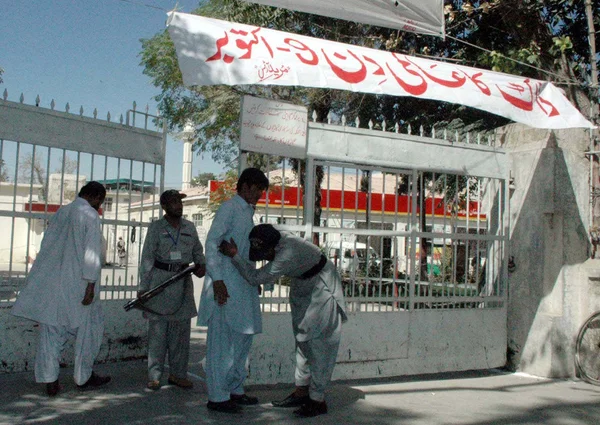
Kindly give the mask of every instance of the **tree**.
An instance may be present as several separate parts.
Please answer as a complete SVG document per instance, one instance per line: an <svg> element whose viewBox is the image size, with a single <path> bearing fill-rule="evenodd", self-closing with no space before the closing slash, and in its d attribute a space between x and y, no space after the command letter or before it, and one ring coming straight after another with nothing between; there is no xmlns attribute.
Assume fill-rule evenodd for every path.
<svg viewBox="0 0 600 425"><path fill-rule="evenodd" d="M571 100L587 112L586 96L590 94L587 35L584 3L563 0L541 1L537 0L447 1L445 9L447 34L446 40L354 23L234 0L209 0L195 12L203 15L379 49L439 59L551 81L567 90ZM363 124L372 119L377 122L422 124L428 128L433 124L448 124L454 120L483 129L494 128L507 122L504 118L482 111L458 105L421 99L345 92L337 90L270 86L212 86L189 89L183 86L173 46L165 30L150 39L142 40L141 61L145 72L162 91L157 97L162 115L166 118L171 129L181 129L188 119L200 125L196 137L196 148L201 152L211 152L213 159L222 164L230 163L235 157L239 130L238 123L241 94L251 94L299 103L317 112L318 120L324 120L329 112L353 118L358 117ZM600 0L593 0L594 22L600 21Z"/></svg>
<svg viewBox="0 0 600 425"><path fill-rule="evenodd" d="M445 1L446 39L424 36L233 0L207 0L196 12L202 15L378 49L448 61L550 81L565 89L571 101L585 114L590 110L590 98L597 101L597 94L591 86L587 24L584 2L560 0L502 0L480 1L451 0ZM173 45L166 30L142 42L141 65L161 92L156 99L170 129L181 130L188 120L198 124L194 143L200 152L211 152L213 160L223 164L232 164L235 159L239 137L239 117L241 96L247 94L294 102L316 112L318 121L324 121L329 113L350 118L350 123L357 117L363 124L369 121L405 124L420 124L430 129L435 123L436 130L456 125L475 131L492 129L509 122L505 118L483 111L459 105L422 99L346 92L337 90L271 86L215 86L188 88L183 86ZM600 0L592 0L593 24L600 24ZM315 208L315 223L320 215L320 203L317 198ZM317 170L318 196L323 170ZM293 160L293 170L305 168L299 166ZM421 178L427 183L427 174ZM302 185L304 176L298 176Z"/></svg>
<svg viewBox="0 0 600 425"><path fill-rule="evenodd" d="M207 172L209 173L200 173L195 177L192 179L191 184L192 187L205 187L207 186L209 181L212 180L216 180L217 176L213 173Z"/></svg>
<svg viewBox="0 0 600 425"><path fill-rule="evenodd" d="M209 208L211 213L214 214L218 209L222 203L232 198L237 192L237 181L238 177L236 172L234 170L230 170L226 172L225 177L217 186L216 190L210 193L210 197Z"/></svg>
<svg viewBox="0 0 600 425"><path fill-rule="evenodd" d="M32 152L22 155L19 161L19 168L17 180L21 183L37 184L41 186L39 190L39 196L41 200L47 199L47 192L46 184L47 172L39 156L33 157ZM64 160L61 158L54 172L56 174L73 174L77 169L78 164L76 160L65 155ZM74 189L69 189L65 186L63 196L64 199L73 200L76 196Z"/></svg>
<svg viewBox="0 0 600 425"><path fill-rule="evenodd" d="M9 178L6 165L4 160L2 159L0 159L0 182L9 182L10 178Z"/></svg>
<svg viewBox="0 0 600 425"><path fill-rule="evenodd" d="M39 192L39 196L41 200L47 199L46 186L46 171L41 162L39 157L34 158L32 153L28 153L21 157L18 175L18 183L24 183L37 184L41 185Z"/></svg>

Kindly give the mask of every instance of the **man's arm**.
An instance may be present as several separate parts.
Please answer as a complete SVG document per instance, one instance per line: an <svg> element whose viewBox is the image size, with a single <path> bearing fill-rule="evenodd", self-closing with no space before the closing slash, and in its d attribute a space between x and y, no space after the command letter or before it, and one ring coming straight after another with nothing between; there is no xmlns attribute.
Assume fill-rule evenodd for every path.
<svg viewBox="0 0 600 425"><path fill-rule="evenodd" d="M88 282L83 300L82 299L82 304L85 306L91 304L94 298L95 286L95 282Z"/></svg>
<svg viewBox="0 0 600 425"><path fill-rule="evenodd" d="M152 222L149 227L144 242L140 264L140 275L139 292L142 293L150 289L150 274L154 266L155 254L158 244L159 239L158 222Z"/></svg>
<svg viewBox="0 0 600 425"><path fill-rule="evenodd" d="M84 258L82 260L82 279L89 282L94 282L98 280L100 276L101 268L102 244L102 236L99 218L87 218L87 221L84 226L84 234L79 236L84 238L83 239Z"/></svg>
<svg viewBox="0 0 600 425"><path fill-rule="evenodd" d="M92 303L94 298L95 282L100 279L101 269L102 245L102 236L100 222L96 212L91 213L87 211L83 211L83 236L83 241L84 257L82 263L82 278L86 285L85 293L82 302L83 305L88 305Z"/></svg>
<svg viewBox="0 0 600 425"><path fill-rule="evenodd" d="M232 263L244 278L253 286L259 286L262 284L274 284L282 274L274 274L274 266L277 262L277 258L257 270L255 266L255 263L243 258L237 253L232 259Z"/></svg>
<svg viewBox="0 0 600 425"><path fill-rule="evenodd" d="M192 226L192 235L194 239L194 244L192 253L192 257L196 268L193 273L200 278L204 276L206 272L206 259L205 259L203 247L201 243L195 226Z"/></svg>

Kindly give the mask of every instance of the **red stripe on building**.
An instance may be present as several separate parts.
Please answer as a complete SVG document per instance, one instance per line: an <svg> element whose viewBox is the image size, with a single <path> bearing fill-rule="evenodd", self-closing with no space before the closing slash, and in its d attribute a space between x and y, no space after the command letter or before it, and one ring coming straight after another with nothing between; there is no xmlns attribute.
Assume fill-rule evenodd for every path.
<svg viewBox="0 0 600 425"><path fill-rule="evenodd" d="M321 189L321 206L324 211L328 209L338 211L343 209L347 212L366 212L368 200L367 193L361 192ZM371 213L383 212L387 214L396 214L407 215L412 211L412 199L407 195L372 193L370 197ZM292 208L303 207L303 190L296 187L286 187L282 196L281 187L273 187L259 199L256 206L275 208L281 208L283 198L283 208ZM444 209L444 199L440 197L428 198L425 203L425 211L428 216L444 217L453 215L448 204ZM472 200L469 204L469 218L486 220L486 214L478 213L479 203ZM223 182L210 181L210 193L214 192L221 186ZM456 215L461 218L466 218L467 212L463 205Z"/></svg>

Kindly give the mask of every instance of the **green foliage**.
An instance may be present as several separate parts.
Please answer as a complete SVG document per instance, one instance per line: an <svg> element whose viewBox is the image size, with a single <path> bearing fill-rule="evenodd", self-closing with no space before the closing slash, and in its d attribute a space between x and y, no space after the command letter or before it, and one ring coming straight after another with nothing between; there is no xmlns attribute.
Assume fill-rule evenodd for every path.
<svg viewBox="0 0 600 425"><path fill-rule="evenodd" d="M0 159L0 182L6 182L10 181L5 161L2 159Z"/></svg>
<svg viewBox="0 0 600 425"><path fill-rule="evenodd" d="M216 177L217 178L215 174L210 172L208 173L200 173L192 179L191 184L192 187L207 186L209 181L212 180L216 180Z"/></svg>

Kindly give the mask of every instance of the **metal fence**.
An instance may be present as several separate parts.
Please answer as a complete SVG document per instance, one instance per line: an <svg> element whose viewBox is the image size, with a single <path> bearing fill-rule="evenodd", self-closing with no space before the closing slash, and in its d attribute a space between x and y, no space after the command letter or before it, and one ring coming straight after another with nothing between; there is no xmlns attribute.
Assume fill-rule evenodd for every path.
<svg viewBox="0 0 600 425"><path fill-rule="evenodd" d="M506 297L505 245L507 238L507 179L432 170L420 163L409 169L317 159L307 162L284 158L272 158L273 166L267 171L271 184L264 203L258 203L255 218L257 222L267 222L315 241L326 255L337 267L342 277L346 299L351 310L386 312L421 309L502 308ZM468 146L482 145L494 150L494 137L443 132L437 132L448 139L440 139L457 150ZM272 293L264 293L262 299L264 311L288 311L287 296L289 281L283 278ZM370 123L370 130L380 133L385 130L385 124L377 127ZM435 128L429 132L432 142L439 143ZM306 190L312 182L316 182L314 190ZM418 136L427 137L421 127ZM400 133L397 125L393 133Z"/></svg>
<svg viewBox="0 0 600 425"><path fill-rule="evenodd" d="M93 110L93 118L85 117L83 109L73 115L67 103L64 112L55 110L55 102L51 102L49 109L40 108L40 99L36 97L36 109L24 104L23 94L17 102L9 102L6 90L0 106L13 115L12 128L0 132L0 227L4 234L0 246L0 306L12 304L34 261L49 221L58 208L74 200L82 186L88 181L95 180L104 184L107 189L107 197L101 211L103 242L103 265L101 279L102 299L122 299L134 297L138 283L138 265L145 229L158 212L158 193L162 185L164 169L164 133L162 128L157 127L158 117L137 109L136 105L116 122L112 122L109 113L104 121L97 118L97 111ZM140 146L131 149L134 142L151 144L157 153L136 158L135 152ZM120 236L126 244L126 257L120 256L116 247ZM119 144L123 144L124 156L119 156ZM31 126L38 127L33 134L26 129ZM80 132L72 132L74 125Z"/></svg>

